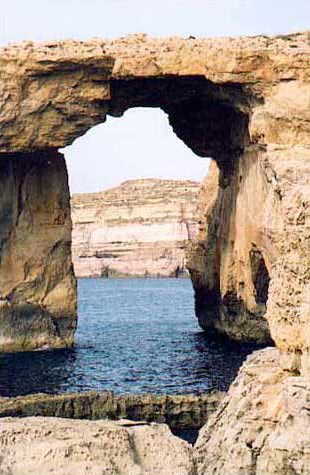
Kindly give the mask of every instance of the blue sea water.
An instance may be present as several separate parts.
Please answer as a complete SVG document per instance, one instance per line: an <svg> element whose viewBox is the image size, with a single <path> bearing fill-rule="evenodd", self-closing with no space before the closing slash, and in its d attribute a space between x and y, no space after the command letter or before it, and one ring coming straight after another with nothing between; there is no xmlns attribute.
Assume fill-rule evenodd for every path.
<svg viewBox="0 0 310 475"><path fill-rule="evenodd" d="M92 390L111 390L117 393L141 393L150 392L160 394L202 393L211 388L227 389L245 357L255 348L251 345L236 345L225 340L210 338L199 327L194 312L194 302L192 286L190 279L80 279L78 283L78 309L79 319L75 345L73 349L30 352L14 354L4 354L0 356L0 396L14 396L40 392L53 393Z"/></svg>

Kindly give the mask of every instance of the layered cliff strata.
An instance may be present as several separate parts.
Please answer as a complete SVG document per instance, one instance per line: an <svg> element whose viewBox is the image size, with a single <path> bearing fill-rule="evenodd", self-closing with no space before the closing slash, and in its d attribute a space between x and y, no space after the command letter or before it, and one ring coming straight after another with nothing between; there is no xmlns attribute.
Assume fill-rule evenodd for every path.
<svg viewBox="0 0 310 475"><path fill-rule="evenodd" d="M235 338L249 338L256 324L261 327L255 339L269 340L267 325L261 319L267 319L272 338L283 353L291 355L291 365L296 366L304 373L309 372L310 332L309 253L310 203L309 189L310 57L309 35L304 33L286 36L227 39L151 39L141 35L116 40L70 41L36 44L29 42L1 49L0 65L0 149L2 161L8 161L11 153L28 153L29 160L36 160L37 152L55 153L55 149L66 146L92 126L104 121L107 115L120 116L130 107L159 107L168 114L170 123L177 136L198 155L213 158L218 168L218 180L211 210L207 210L205 225L207 229L198 253L190 267L195 288L197 314L204 327L214 326ZM70 256L69 251L54 258L55 265L61 267ZM21 274L19 299L26 298L25 277ZM48 280L48 289L53 288L53 277L42 269L41 278ZM74 281L72 274L66 289L74 294ZM12 311L7 319L14 335L14 316ZM63 315L71 315L71 306L66 311L63 304L58 308ZM66 173L64 169L58 172L60 182ZM57 315L58 303L52 310Z"/></svg>
<svg viewBox="0 0 310 475"><path fill-rule="evenodd" d="M128 180L117 187L98 193L72 195L71 205L73 225L72 246L74 268L76 277L144 276L157 277L178 277L187 275L185 254L189 241L196 236L198 224L196 217L197 197L199 189L199 183L191 181L182 181L151 179Z"/></svg>

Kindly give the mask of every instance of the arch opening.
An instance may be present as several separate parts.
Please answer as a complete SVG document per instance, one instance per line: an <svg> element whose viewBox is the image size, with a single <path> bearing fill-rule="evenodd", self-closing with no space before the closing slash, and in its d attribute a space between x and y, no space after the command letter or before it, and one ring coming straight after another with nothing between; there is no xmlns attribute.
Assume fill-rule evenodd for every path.
<svg viewBox="0 0 310 475"><path fill-rule="evenodd" d="M107 116L106 122L93 127L89 132L78 139L70 146L62 149L67 163L71 193L89 193L98 192L116 186L125 181L140 178L154 178L201 181L208 171L209 159L199 157L174 134L168 120L168 116L161 108L141 107L134 107L125 111L122 117Z"/></svg>
<svg viewBox="0 0 310 475"><path fill-rule="evenodd" d="M109 118L103 127L98 127L95 134L88 134L79 140L76 147L64 151L68 157L69 174L74 175L73 185L80 187L86 173L88 187L94 178L95 193L89 193L91 189L86 189L84 194L74 193L71 200L73 223L73 261L77 277L181 277L188 276L186 265L186 249L189 241L194 238L197 228L195 212L200 184L208 169L208 160L200 159L173 134L166 115L161 109L139 108L132 108L120 119ZM76 158L85 164L84 173L74 167ZM98 156L94 158L95 170L89 170L93 152ZM88 140L93 140L93 145L87 150ZM107 167L104 163L104 158L108 166L108 174L111 178L105 176Z"/></svg>

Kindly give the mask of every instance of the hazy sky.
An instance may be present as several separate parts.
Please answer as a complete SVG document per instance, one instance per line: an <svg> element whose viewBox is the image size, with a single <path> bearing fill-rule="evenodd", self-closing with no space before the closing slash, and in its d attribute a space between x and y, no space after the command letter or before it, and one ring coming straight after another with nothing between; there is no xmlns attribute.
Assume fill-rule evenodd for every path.
<svg viewBox="0 0 310 475"><path fill-rule="evenodd" d="M310 29L310 0L155 0L151 2L146 0L0 0L0 45L25 39L38 40L66 38L84 39L94 37L115 37L137 32L144 32L154 36L180 35L185 36L222 36L284 33ZM96 191L118 183L125 179L146 176L201 179L207 170L208 160L196 157L187 147L174 136L163 112L150 109L131 109L120 119L109 118L107 122L94 128L65 151L69 170L71 191Z"/></svg>

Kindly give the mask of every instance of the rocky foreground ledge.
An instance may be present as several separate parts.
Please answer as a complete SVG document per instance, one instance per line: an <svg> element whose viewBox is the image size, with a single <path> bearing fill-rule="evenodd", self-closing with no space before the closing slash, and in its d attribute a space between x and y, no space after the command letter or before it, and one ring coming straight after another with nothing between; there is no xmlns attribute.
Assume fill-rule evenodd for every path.
<svg viewBox="0 0 310 475"><path fill-rule="evenodd" d="M44 475L48 474L71 475L194 475L196 472L192 446L171 433L183 429L200 429L217 408L224 394L214 390L205 395L197 396L191 395L159 396L150 394L117 396L109 392L88 392L77 394L50 395L40 394L14 398L0 398L0 475Z"/></svg>
<svg viewBox="0 0 310 475"><path fill-rule="evenodd" d="M237 377L216 412L200 432L195 448L195 459L199 475L310 475L310 378L297 375L299 373L280 366L282 356L277 348L267 348L251 354L241 368Z"/></svg>
<svg viewBox="0 0 310 475"><path fill-rule="evenodd" d="M107 409L119 404L126 408L116 414L147 415L152 411L155 418L174 424L188 424L189 406L194 413L206 397L197 398L185 396L127 396L122 402L120 397L105 393L101 397L84 393L74 399L73 395L59 396L42 395L0 400L1 415L26 416L35 413L42 415L57 415L61 417L44 417L2 418L0 425L0 475L44 475L48 474L67 475L268 475L310 475L310 443L309 438L310 416L310 379L298 376L280 366L280 353L275 347L253 352L242 366L235 381L224 398L220 395L218 408L214 411L216 404L215 393L210 394L208 421L200 432L198 440L194 447L174 436L166 424L162 424L123 420L115 421L102 420L98 421L67 419L62 417L99 418L106 413ZM143 403L147 402L143 413L141 408Z"/></svg>
<svg viewBox="0 0 310 475"><path fill-rule="evenodd" d="M48 474L67 475L271 475L310 475L310 443L309 438L310 416L310 379L298 376L280 366L280 353L275 347L253 352L242 366L235 381L226 395L214 392L203 396L114 396L110 393L89 393L56 396L40 395L0 400L0 475L44 475ZM206 422L194 447L172 434L169 428L199 426L204 418ZM141 416L147 421L167 422L166 424L138 421ZM27 417L35 414L40 417ZM129 421L128 417L137 419Z"/></svg>
<svg viewBox="0 0 310 475"><path fill-rule="evenodd" d="M192 455L193 449L189 444L172 435L167 426L162 424L146 424L128 421L93 421L37 417L21 419L8 418L1 421L0 436L0 475L45 475L49 474L68 475L195 475L194 461Z"/></svg>

